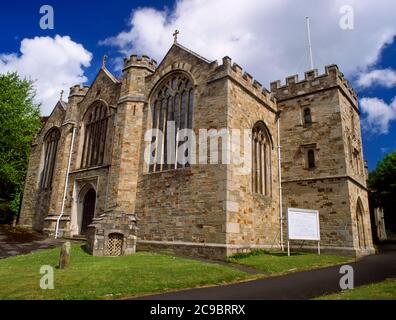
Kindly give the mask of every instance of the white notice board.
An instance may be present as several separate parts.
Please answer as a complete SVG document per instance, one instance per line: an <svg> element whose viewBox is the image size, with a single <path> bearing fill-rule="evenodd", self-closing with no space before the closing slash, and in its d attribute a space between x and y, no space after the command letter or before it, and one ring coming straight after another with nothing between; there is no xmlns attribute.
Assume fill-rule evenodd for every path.
<svg viewBox="0 0 396 320"><path fill-rule="evenodd" d="M305 240L320 241L320 231L319 216L319 212L315 210L311 210L292 208L288 208L288 219L287 217L288 225L288 240Z"/></svg>

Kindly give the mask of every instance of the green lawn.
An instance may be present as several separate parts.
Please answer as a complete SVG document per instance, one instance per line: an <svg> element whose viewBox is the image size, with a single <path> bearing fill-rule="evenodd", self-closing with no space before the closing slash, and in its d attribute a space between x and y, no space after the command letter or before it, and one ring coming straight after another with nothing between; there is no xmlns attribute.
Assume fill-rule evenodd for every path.
<svg viewBox="0 0 396 320"><path fill-rule="evenodd" d="M380 283L367 285L355 288L356 289L344 291L340 293L321 297L318 298L318 300L396 300L396 279L390 279Z"/></svg>
<svg viewBox="0 0 396 320"><path fill-rule="evenodd" d="M230 262L252 267L261 271L273 274L281 274L291 272L306 270L340 264L347 263L353 261L354 259L350 257L331 255L320 255L313 253L292 253L290 257L288 257L286 252L268 251L255 251L251 253L236 255L228 259Z"/></svg>
<svg viewBox="0 0 396 320"><path fill-rule="evenodd" d="M39 286L39 281L42 276L39 272L41 265L57 266L60 249L45 250L27 255L8 258L0 260L0 299L115 299L124 297L164 291L175 289L189 288L213 284L219 284L247 279L249 275L233 268L215 264L210 264L192 260L151 253L142 252L132 256L116 257L93 257L83 251L80 245L72 245L71 266L68 270L55 269L54 284L54 290L42 290Z"/></svg>

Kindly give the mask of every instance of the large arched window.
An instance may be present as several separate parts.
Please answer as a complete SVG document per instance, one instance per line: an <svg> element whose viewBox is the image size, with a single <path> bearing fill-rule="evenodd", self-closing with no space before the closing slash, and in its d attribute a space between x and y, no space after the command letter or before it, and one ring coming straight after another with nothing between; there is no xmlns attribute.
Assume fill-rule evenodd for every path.
<svg viewBox="0 0 396 320"><path fill-rule="evenodd" d="M54 169L56 158L58 144L60 137L60 132L58 128L52 128L47 134L44 140L44 163L43 170L41 176L41 180L40 185L42 190L46 190L51 188Z"/></svg>
<svg viewBox="0 0 396 320"><path fill-rule="evenodd" d="M262 195L271 196L271 154L272 144L270 136L268 130L263 122L259 121L254 127L253 130L252 153L253 151L252 164L252 187L253 193L262 194Z"/></svg>
<svg viewBox="0 0 396 320"><path fill-rule="evenodd" d="M151 153L154 159L154 163L150 163L149 172L156 172L178 168L189 167L190 163L184 163L178 159L178 155L176 151L180 145L184 143L182 140L177 143L180 130L187 129L192 129L193 114L194 108L194 88L191 80L181 73L171 76L159 87L154 95L151 106L152 114L152 129L158 129L162 133L162 137L153 137L152 142L155 146ZM188 149L184 155L184 158L188 158ZM169 124L174 123L174 128ZM171 141L167 138L171 136Z"/></svg>
<svg viewBox="0 0 396 320"><path fill-rule="evenodd" d="M85 116L84 125L85 123L85 130L81 164L81 168L87 168L102 165L104 161L105 145L107 131L108 115L108 111L106 106L102 103L97 103L90 108Z"/></svg>

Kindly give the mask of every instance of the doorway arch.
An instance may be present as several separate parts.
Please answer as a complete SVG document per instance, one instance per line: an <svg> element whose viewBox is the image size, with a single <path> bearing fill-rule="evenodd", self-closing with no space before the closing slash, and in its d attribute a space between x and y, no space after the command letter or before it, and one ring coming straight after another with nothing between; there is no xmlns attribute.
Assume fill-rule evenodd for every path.
<svg viewBox="0 0 396 320"><path fill-rule="evenodd" d="M92 223L93 220L95 215L96 197L96 191L92 188L85 193L85 194L82 205L82 216L80 228L80 234L82 235L86 235L88 230L88 226Z"/></svg>
<svg viewBox="0 0 396 320"><path fill-rule="evenodd" d="M359 247L362 248L366 248L367 243L366 242L366 238L364 224L364 208L362 202L360 198L358 198L356 210L356 214L357 230Z"/></svg>

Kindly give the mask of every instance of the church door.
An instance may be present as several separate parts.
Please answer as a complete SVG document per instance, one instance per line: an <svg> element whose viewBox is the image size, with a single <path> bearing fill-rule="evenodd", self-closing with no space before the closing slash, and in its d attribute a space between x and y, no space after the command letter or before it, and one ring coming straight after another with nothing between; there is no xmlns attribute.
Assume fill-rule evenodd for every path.
<svg viewBox="0 0 396 320"><path fill-rule="evenodd" d="M83 207L83 214L81 228L80 234L82 235L86 235L88 228L88 227L92 222L94 217L95 211L96 197L96 193L94 189L90 189L86 194L84 198Z"/></svg>

